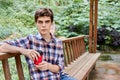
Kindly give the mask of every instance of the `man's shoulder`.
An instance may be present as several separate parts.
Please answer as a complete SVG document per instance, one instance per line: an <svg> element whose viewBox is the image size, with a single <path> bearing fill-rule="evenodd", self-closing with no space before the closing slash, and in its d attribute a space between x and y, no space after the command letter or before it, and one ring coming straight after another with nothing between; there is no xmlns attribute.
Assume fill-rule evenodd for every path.
<svg viewBox="0 0 120 80"><path fill-rule="evenodd" d="M56 37L54 37L54 38L57 43L61 43L62 41L62 40Z"/></svg>

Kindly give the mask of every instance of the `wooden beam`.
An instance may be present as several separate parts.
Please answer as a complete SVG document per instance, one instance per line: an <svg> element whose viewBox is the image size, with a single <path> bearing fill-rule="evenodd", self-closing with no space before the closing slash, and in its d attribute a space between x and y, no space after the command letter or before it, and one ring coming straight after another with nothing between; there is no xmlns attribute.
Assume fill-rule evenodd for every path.
<svg viewBox="0 0 120 80"><path fill-rule="evenodd" d="M93 1L95 0L90 0L90 19L89 32L89 53L92 53L93 51L93 45L92 47L93 41L92 43L93 39Z"/></svg>
<svg viewBox="0 0 120 80"><path fill-rule="evenodd" d="M94 43L94 48L93 52L96 53L97 45L97 25L98 13L98 0L95 0L94 3L95 4L94 9L94 41L93 45Z"/></svg>
<svg viewBox="0 0 120 80"><path fill-rule="evenodd" d="M90 0L90 19L89 32L89 53L96 53L97 45L97 23L98 9L98 0Z"/></svg>

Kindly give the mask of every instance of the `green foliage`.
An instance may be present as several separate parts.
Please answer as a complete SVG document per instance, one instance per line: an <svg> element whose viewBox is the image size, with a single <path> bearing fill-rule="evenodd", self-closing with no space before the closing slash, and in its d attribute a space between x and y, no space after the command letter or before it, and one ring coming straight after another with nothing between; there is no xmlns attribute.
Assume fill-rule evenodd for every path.
<svg viewBox="0 0 120 80"><path fill-rule="evenodd" d="M11 26L15 26L24 27L22 26L29 27L33 27L34 25L34 18L33 14L35 10L36 9L37 9L36 3L37 5L37 3L32 2L34 1L26 1L26 2L23 0L24 1L9 0L10 1L3 0L5 1L0 1L1 2L0 9L1 10L0 15L1 13L0 18L0 24L6 26L6 23L8 25L9 24Z"/></svg>
<svg viewBox="0 0 120 80"><path fill-rule="evenodd" d="M118 47L116 46L120 46L120 31L119 33L120 29L120 28L114 28L110 26L102 26L102 27L98 29L98 40L97 40L99 45L105 44L106 45Z"/></svg>
<svg viewBox="0 0 120 80"><path fill-rule="evenodd" d="M48 7L52 8L55 14L55 22L58 29L57 33L55 34L59 34L57 36L61 35L63 36L70 37L68 36L72 34L72 35L76 36L77 33L77 35L84 34L88 34L89 18L89 1L85 0L71 0L67 1L59 0L40 0L36 1L24 0L19 1L13 0L8 0L10 1L3 0L5 1L0 1L1 2L0 7L1 12L0 13L0 24L4 27L8 25L11 26L21 27L21 29L28 27L28 28L32 28L35 26L34 23L34 14L35 10L39 8L40 7ZM120 12L119 8L120 4L120 1L102 0L99 1L98 22L98 26L107 25L111 25L112 27L116 27L116 28L120 26ZM64 32L64 29L67 33L67 34L60 32ZM59 30L63 30L63 31L59 31Z"/></svg>
<svg viewBox="0 0 120 80"><path fill-rule="evenodd" d="M13 5L13 0L0 0L0 7L3 7L1 8L7 9L9 7L7 6L12 7Z"/></svg>
<svg viewBox="0 0 120 80"><path fill-rule="evenodd" d="M30 33L32 33L36 31L34 22L34 11L39 7L35 5L39 4L32 1L21 0L23 1L16 0L18 1L14 0L8 0L10 1L5 0L1 0L3 1L0 0L0 14L1 14L0 17L0 39L4 39L8 37L15 32L18 34L20 34L20 35L16 37L15 35L15 39L16 38L27 35Z"/></svg>
<svg viewBox="0 0 120 80"><path fill-rule="evenodd" d="M99 22L98 20L98 25L101 26L102 25L111 26L115 28L120 27L120 8L119 10L120 5L120 1L114 0L103 0L105 1L101 0L99 2L99 9L98 14L99 12L98 16Z"/></svg>
<svg viewBox="0 0 120 80"><path fill-rule="evenodd" d="M83 34L84 33L86 29L85 29L87 25L88 28L89 22L89 17L88 19L89 15L89 10L88 12L89 8L89 7L88 3L89 5L88 1L87 3L81 3L75 2L77 3L72 2L72 3L65 7L63 7L63 11L62 9L61 14L58 14L55 18L56 23L58 27L58 31L61 30L67 30L67 34L69 34L67 36L63 34L60 35L65 36L66 36L66 37L72 34L72 35L77 36L75 35Z"/></svg>
<svg viewBox="0 0 120 80"><path fill-rule="evenodd" d="M11 35L12 33L12 29L11 31L9 26L5 27L2 27L0 24L0 39L3 39Z"/></svg>

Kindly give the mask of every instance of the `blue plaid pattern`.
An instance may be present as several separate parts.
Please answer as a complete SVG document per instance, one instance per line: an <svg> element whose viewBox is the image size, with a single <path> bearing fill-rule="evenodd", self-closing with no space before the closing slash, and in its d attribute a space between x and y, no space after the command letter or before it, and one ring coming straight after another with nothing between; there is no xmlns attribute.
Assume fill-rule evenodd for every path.
<svg viewBox="0 0 120 80"><path fill-rule="evenodd" d="M30 35L26 37L14 40L15 41L6 41L7 44L8 42L8 44L24 48L29 49L39 50L43 51L43 61L46 61L52 64L55 64L59 66L60 67L60 71L57 73L53 73L48 70L42 71L41 71L37 69L36 68L33 62L34 61L32 61L27 57L26 56L26 61L27 61L30 73L31 80L60 80L60 74L62 71L64 67L64 61L63 50L62 41L60 41L60 40L56 38L51 34L52 36L52 40L50 42L46 42L39 33L38 33L34 35Z"/></svg>

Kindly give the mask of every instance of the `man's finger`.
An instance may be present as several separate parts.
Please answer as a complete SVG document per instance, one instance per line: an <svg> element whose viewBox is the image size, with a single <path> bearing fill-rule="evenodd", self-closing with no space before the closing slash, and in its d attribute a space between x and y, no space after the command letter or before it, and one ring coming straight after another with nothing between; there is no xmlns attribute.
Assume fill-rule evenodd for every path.
<svg viewBox="0 0 120 80"><path fill-rule="evenodd" d="M40 57L41 56L39 52L36 51L37 56Z"/></svg>
<svg viewBox="0 0 120 80"><path fill-rule="evenodd" d="M34 51L31 51L30 56L32 59L33 61L36 57L36 55Z"/></svg>
<svg viewBox="0 0 120 80"><path fill-rule="evenodd" d="M40 58L40 54L39 53L35 51L35 57L37 61L38 59L39 56Z"/></svg>

